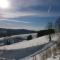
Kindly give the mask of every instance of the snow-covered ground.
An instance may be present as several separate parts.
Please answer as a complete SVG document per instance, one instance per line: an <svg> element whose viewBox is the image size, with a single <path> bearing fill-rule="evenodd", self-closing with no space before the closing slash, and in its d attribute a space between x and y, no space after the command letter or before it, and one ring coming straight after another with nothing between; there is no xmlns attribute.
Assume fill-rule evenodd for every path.
<svg viewBox="0 0 60 60"><path fill-rule="evenodd" d="M0 38L0 46L7 45L5 44L8 40L9 41L11 45L12 44L19 42L21 42L28 39L27 38L30 34L32 36L32 40L33 39L37 37L37 33L33 33L29 34L23 34L10 36L8 37L9 36Z"/></svg>
<svg viewBox="0 0 60 60"><path fill-rule="evenodd" d="M3 50L5 46L6 50L10 50L19 49L30 47L40 45L44 44L50 41L49 40L48 38L47 40L47 36L43 36L43 37L36 38L28 41L19 42L14 44L8 45L1 47L0 46L0 51L2 48Z"/></svg>
<svg viewBox="0 0 60 60"><path fill-rule="evenodd" d="M57 55L55 58L51 57L46 60L60 60L60 55Z"/></svg>
<svg viewBox="0 0 60 60"><path fill-rule="evenodd" d="M25 48L35 46L44 44L50 41L49 40L48 35L47 34L46 36L38 37L40 38L35 38L31 40L27 41L25 40L22 42L15 43L10 45L6 45L6 46L0 47L0 49L3 49L5 47L7 51L8 50L18 49ZM56 41L59 37L57 35L53 35L52 38L53 41ZM32 36L36 36L36 34L35 34ZM29 35L27 34L25 35L24 36L25 36ZM16 38L18 36L20 35L17 35ZM15 36L13 36L11 37L15 37ZM22 36L24 35L21 35Z"/></svg>
<svg viewBox="0 0 60 60"><path fill-rule="evenodd" d="M60 55L58 56L56 56L56 58L51 57L46 59L49 60L60 60ZM27 57L25 58L19 60L33 60L33 57ZM40 60L40 56L38 54L36 57L36 60Z"/></svg>
<svg viewBox="0 0 60 60"><path fill-rule="evenodd" d="M9 36L0 38L0 41L5 39L6 38L13 38L20 37L26 39L27 39L27 36L32 35L33 38L36 38L37 34L38 33L33 33L29 34L25 34L15 35L8 37Z"/></svg>
<svg viewBox="0 0 60 60"><path fill-rule="evenodd" d="M40 49L41 45L45 44L49 42L48 35L44 36L37 38L27 41L25 39L25 41L13 44L0 47L0 50L3 50L1 51L6 50L6 52L5 52L1 55L0 56L0 57L5 58L12 59L10 60L14 59L18 60L19 58L23 58L28 56ZM51 39L53 40L57 40L58 36L54 35L55 36Z"/></svg>
<svg viewBox="0 0 60 60"><path fill-rule="evenodd" d="M48 60L59 60L59 58L51 58L53 57L46 59Z"/></svg>
<svg viewBox="0 0 60 60"><path fill-rule="evenodd" d="M6 57L8 59L12 59L10 60L14 59L19 60L17 59L23 58L32 54L41 48L41 45L48 43L48 39L46 37L48 36L44 36L42 37L37 38L27 41L25 41L13 44L0 47L0 51L1 49L3 53L0 55L0 57L5 58ZM4 51L3 52L3 50L4 50Z"/></svg>

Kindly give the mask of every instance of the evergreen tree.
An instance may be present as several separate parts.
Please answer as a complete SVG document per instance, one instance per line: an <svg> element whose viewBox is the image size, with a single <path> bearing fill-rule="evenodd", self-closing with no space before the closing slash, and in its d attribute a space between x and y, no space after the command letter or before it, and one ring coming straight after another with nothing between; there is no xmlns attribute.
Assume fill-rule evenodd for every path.
<svg viewBox="0 0 60 60"><path fill-rule="evenodd" d="M32 35L29 35L27 38L27 40L31 40L32 39Z"/></svg>

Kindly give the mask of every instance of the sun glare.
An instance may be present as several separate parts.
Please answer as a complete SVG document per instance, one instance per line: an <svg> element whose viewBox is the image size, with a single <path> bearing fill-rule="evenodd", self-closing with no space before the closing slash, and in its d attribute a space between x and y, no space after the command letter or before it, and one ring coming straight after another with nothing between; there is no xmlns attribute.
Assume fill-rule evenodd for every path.
<svg viewBox="0 0 60 60"><path fill-rule="evenodd" d="M0 8L5 9L5 8L9 8L9 1L7 0L0 0Z"/></svg>

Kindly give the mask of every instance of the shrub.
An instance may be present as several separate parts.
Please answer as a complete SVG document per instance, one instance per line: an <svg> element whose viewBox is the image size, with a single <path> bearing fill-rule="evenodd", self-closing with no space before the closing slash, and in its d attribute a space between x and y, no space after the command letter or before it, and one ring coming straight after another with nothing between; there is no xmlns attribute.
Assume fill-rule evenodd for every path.
<svg viewBox="0 0 60 60"><path fill-rule="evenodd" d="M27 38L27 40L31 40L32 39L32 35L29 35Z"/></svg>

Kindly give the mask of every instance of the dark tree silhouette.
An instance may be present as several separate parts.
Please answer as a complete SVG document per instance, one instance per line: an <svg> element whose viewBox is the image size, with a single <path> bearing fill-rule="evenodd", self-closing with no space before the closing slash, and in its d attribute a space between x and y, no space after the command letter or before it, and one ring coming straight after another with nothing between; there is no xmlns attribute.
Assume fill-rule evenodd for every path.
<svg viewBox="0 0 60 60"><path fill-rule="evenodd" d="M43 35L48 35L54 33L55 33L54 29L49 29L47 30L42 30L38 31L37 36L38 37L45 36Z"/></svg>
<svg viewBox="0 0 60 60"><path fill-rule="evenodd" d="M47 29L50 30L50 29L54 29L53 23L51 22L50 21L47 25ZM49 30L48 36L49 34L49 42L53 41L52 40L51 35L52 37L52 34Z"/></svg>
<svg viewBox="0 0 60 60"><path fill-rule="evenodd" d="M55 28L57 32L60 32L60 17L56 20L55 24Z"/></svg>
<svg viewBox="0 0 60 60"><path fill-rule="evenodd" d="M27 40L31 40L32 39L32 35L29 35L27 38Z"/></svg>

